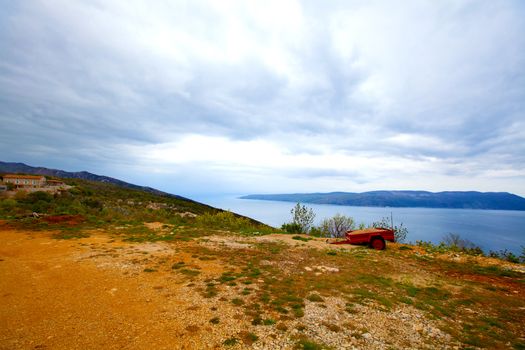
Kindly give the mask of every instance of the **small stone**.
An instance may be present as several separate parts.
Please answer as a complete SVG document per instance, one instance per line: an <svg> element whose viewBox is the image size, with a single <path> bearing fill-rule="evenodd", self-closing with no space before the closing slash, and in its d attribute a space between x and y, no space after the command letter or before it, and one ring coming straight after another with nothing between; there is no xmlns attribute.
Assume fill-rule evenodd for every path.
<svg viewBox="0 0 525 350"><path fill-rule="evenodd" d="M417 332L422 331L423 329L423 325L421 323L417 323L413 325L413 330Z"/></svg>

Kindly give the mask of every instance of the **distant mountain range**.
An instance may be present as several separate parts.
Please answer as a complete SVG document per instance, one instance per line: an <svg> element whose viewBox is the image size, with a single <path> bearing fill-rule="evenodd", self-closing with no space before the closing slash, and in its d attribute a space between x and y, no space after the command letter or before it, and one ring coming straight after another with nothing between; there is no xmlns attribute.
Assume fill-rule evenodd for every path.
<svg viewBox="0 0 525 350"><path fill-rule="evenodd" d="M414 207L437 208L478 209L503 210L525 210L525 198L506 192L449 191L436 193L424 191L371 191L360 193L341 192L323 193L287 194L254 194L241 197L243 199L250 199L280 201L353 206L390 207Z"/></svg>
<svg viewBox="0 0 525 350"><path fill-rule="evenodd" d="M75 172L71 172L55 169L51 169L43 167L35 167L27 165L23 163L5 162L0 161L0 174L10 173L17 174L15 173L25 174L51 176L61 178L74 178L100 182L113 184L121 187L140 190L154 194L191 201L190 199L180 196L171 194L149 187L132 184L107 176L98 175L85 171Z"/></svg>

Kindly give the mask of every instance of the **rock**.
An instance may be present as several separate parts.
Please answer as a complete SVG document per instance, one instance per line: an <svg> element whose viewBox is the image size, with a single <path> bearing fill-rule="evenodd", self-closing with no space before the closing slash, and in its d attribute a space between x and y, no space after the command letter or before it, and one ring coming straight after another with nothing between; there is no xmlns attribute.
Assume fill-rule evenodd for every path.
<svg viewBox="0 0 525 350"><path fill-rule="evenodd" d="M423 324L418 322L419 323L415 323L412 328L413 328L414 331L419 332L423 330Z"/></svg>

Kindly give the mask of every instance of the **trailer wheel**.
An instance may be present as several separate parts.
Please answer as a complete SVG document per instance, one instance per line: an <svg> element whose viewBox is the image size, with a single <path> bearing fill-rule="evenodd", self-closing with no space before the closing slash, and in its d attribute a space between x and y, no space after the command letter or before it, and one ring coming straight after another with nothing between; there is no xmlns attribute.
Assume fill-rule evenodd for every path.
<svg viewBox="0 0 525 350"><path fill-rule="evenodd" d="M378 238L373 238L370 244L370 245L373 249L380 250L384 250L386 245L384 239L377 237Z"/></svg>

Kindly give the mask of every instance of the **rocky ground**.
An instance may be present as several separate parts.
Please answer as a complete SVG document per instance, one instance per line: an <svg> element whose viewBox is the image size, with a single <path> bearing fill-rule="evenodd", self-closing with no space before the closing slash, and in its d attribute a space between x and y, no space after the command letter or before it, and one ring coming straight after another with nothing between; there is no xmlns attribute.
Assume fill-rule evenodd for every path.
<svg viewBox="0 0 525 350"><path fill-rule="evenodd" d="M217 232L186 240L148 242L126 240L117 230L88 232L89 238L57 239L54 231L24 231L3 227L0 232L0 349L212 349L216 348L295 349L400 349L485 347L492 348L517 348L523 345L525 312L525 289L519 265L508 265L513 269L509 276L499 274L507 267L498 266L496 273L473 273L456 265L442 265L441 261L452 264L470 264L468 258L453 256L430 257L415 249L400 249L400 245L390 245L388 251L378 252L361 247L328 245L324 240L297 240L288 235L273 235L250 237ZM172 227L149 222L149 229L170 234Z"/></svg>

